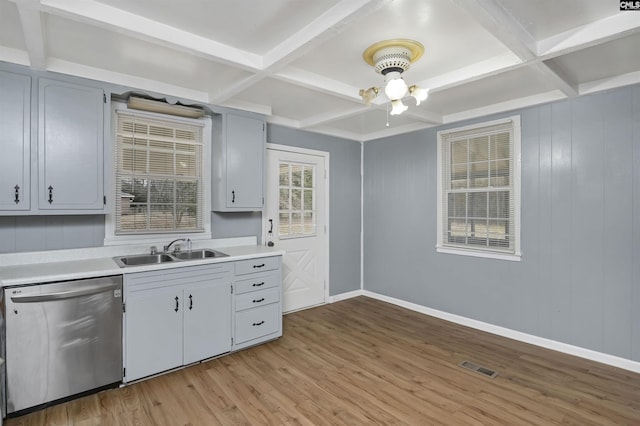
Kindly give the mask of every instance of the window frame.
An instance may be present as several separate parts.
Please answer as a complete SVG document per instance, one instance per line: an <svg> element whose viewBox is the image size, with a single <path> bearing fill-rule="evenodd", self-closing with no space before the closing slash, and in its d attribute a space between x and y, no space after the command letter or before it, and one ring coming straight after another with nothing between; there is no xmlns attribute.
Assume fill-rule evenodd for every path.
<svg viewBox="0 0 640 426"><path fill-rule="evenodd" d="M522 256L521 248L521 131L520 116L516 115L501 119L448 129L437 132L437 233L436 252L441 253L513 261L520 261ZM444 240L444 218L447 207L445 206L444 195L447 190L444 186L446 182L443 176L445 136L463 132L467 133L477 129L479 134L484 129L495 126L500 126L511 123L513 137L512 146L513 182L509 191L514 200L514 208L513 223L514 229L513 236L515 240L513 250L483 248L479 246L465 246L447 244Z"/></svg>
<svg viewBox="0 0 640 426"><path fill-rule="evenodd" d="M109 191L112 199L109 204L108 212L105 216L105 231L104 246L137 243L143 244L174 239L178 237L185 237L195 241L200 240L208 240L212 239L211 228L211 160L212 126L212 121L210 117L206 116L201 119L194 119L131 109L127 107L126 102L115 101L111 102L111 134L109 140L110 151L108 155L110 161L104 172L109 173ZM163 231L156 233L116 234L116 216L115 211L117 204L115 199L116 184L116 156L117 144L116 137L117 133L116 129L117 123L116 115L118 110L123 110L145 118L191 124L196 123L202 127L202 170L203 194L202 217L203 231L195 232L183 232L179 231L169 232Z"/></svg>

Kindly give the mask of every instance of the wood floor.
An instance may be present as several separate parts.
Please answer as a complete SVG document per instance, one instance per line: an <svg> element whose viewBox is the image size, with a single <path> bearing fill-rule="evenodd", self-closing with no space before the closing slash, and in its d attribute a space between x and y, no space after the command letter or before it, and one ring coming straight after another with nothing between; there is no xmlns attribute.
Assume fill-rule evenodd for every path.
<svg viewBox="0 0 640 426"><path fill-rule="evenodd" d="M119 389L106 391L5 422L5 426L26 425L273 425L288 424L319 425L327 424L480 425L566 424L583 425L640 425L640 375L466 328L364 297L360 297L284 316L284 336L279 340ZM465 359L498 371L498 376L492 379L457 366Z"/></svg>

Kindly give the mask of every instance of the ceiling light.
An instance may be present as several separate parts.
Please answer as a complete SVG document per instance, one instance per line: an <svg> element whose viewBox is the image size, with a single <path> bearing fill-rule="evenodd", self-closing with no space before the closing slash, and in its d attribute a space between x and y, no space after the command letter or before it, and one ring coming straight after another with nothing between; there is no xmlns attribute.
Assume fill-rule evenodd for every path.
<svg viewBox="0 0 640 426"><path fill-rule="evenodd" d="M423 45L417 41L405 39L394 39L379 42L372 45L363 52L363 58L369 65L373 66L376 72L385 76L385 84L384 91L387 97L392 103L391 115L398 115L409 108L400 101L409 93L416 101L417 106L428 97L428 89L422 89L415 85L407 86L401 74L408 69L412 63L419 59L425 51ZM360 90L359 94L368 106L372 101L379 93L379 88L373 87L366 90Z"/></svg>
<svg viewBox="0 0 640 426"><path fill-rule="evenodd" d="M385 93L390 100L398 100L403 98L409 89L401 76L399 72L395 71L387 73L385 81Z"/></svg>
<svg viewBox="0 0 640 426"><path fill-rule="evenodd" d="M409 92L412 97L414 97L416 101L416 105L420 105L420 103L428 98L429 90L430 89L422 89L415 85L413 85L409 87Z"/></svg>
<svg viewBox="0 0 640 426"><path fill-rule="evenodd" d="M391 100L392 108L390 112L390 115L398 115L407 110L408 106L404 105L400 99L396 99L398 100Z"/></svg>

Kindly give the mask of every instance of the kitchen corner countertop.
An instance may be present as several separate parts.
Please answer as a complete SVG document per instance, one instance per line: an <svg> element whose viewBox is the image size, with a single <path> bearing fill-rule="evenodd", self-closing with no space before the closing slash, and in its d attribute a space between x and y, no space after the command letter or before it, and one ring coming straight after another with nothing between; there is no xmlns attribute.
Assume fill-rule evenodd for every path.
<svg viewBox="0 0 640 426"><path fill-rule="evenodd" d="M11 264L11 260L0 263L0 287L61 281L131 273L217 263L273 256L283 255L284 251L257 245L249 245L245 246L223 247L215 247L215 251L221 251L229 256L223 257L173 262L162 264L145 265L122 268L118 266L112 258L114 256L139 254L143 252L131 253L127 252L115 253L113 247L100 254L100 250L94 250L98 256L102 255L105 257L93 257L74 260L68 254L58 257L42 255L43 252L33 253L34 257L41 261L32 263L18 262ZM59 261L59 257L66 259Z"/></svg>

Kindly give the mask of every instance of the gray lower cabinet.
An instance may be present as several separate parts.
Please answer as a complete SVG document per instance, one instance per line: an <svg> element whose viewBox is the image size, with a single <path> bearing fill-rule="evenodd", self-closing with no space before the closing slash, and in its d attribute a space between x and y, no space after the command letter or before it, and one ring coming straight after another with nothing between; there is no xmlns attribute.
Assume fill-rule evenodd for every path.
<svg viewBox="0 0 640 426"><path fill-rule="evenodd" d="M236 278L234 292L234 350L240 349L280 337L282 333L282 277L281 256L270 257L239 261L235 262L235 274Z"/></svg>
<svg viewBox="0 0 640 426"><path fill-rule="evenodd" d="M28 211L30 207L30 112L31 77L27 76L0 71L0 146L2 150L0 157L0 214L13 214L17 211Z"/></svg>
<svg viewBox="0 0 640 426"><path fill-rule="evenodd" d="M266 123L264 117L248 113L224 112L213 119L212 163L214 172L212 179L212 211L255 211L263 209L264 199L264 167L266 143Z"/></svg>
<svg viewBox="0 0 640 426"><path fill-rule="evenodd" d="M124 274L125 303L124 322L124 383L129 382L199 361L275 339L282 335L282 276L281 255L254 259L184 267L154 271Z"/></svg>
<svg viewBox="0 0 640 426"><path fill-rule="evenodd" d="M38 139L38 163L39 167L38 194L38 208L53 213L57 211L69 213L99 213L104 212L104 150L104 93L102 89L41 78L39 82Z"/></svg>
<svg viewBox="0 0 640 426"><path fill-rule="evenodd" d="M231 351L232 313L231 284L233 276L233 263L219 263L218 264L191 266L158 271L124 274L125 294L124 331L125 335L124 361L125 369L123 382L128 382Z"/></svg>

